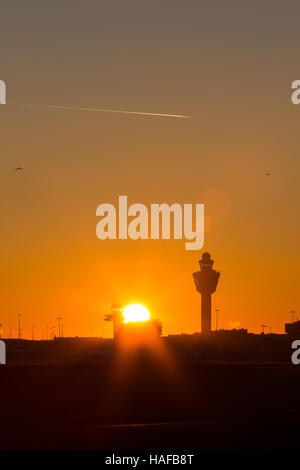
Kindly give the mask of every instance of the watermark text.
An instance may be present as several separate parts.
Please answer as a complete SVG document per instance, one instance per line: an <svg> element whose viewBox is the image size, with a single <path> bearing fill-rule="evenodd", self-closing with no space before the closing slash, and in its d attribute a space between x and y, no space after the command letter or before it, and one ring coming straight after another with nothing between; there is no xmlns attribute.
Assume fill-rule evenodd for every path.
<svg viewBox="0 0 300 470"><path fill-rule="evenodd" d="M2 365L6 364L6 347L5 343L1 340L0 341L0 366L2 363Z"/></svg>
<svg viewBox="0 0 300 470"><path fill-rule="evenodd" d="M159 204L151 204L149 212L146 205L138 203L133 204L128 207L127 196L119 196L119 206L117 211L113 204L106 203L100 204L97 208L96 215L101 218L96 227L96 234L99 240L114 239L130 239L134 240L143 239L150 239L154 240L161 239L170 240L171 236L175 240L188 240L185 244L185 250L200 250L204 244L204 204L185 204L183 205L176 203L169 205L165 203Z"/></svg>
<svg viewBox="0 0 300 470"><path fill-rule="evenodd" d="M2 80L0 80L0 104L6 104L6 83Z"/></svg>

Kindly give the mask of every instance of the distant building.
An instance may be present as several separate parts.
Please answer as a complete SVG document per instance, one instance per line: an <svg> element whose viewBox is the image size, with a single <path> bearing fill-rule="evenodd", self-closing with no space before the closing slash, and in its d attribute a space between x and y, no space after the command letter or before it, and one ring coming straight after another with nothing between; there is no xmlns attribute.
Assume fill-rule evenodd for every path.
<svg viewBox="0 0 300 470"><path fill-rule="evenodd" d="M223 336L242 335L248 335L248 329L243 328L239 329L234 329L236 328L228 330L223 329L217 330L213 332L214 335Z"/></svg>
<svg viewBox="0 0 300 470"><path fill-rule="evenodd" d="M146 321L132 321L124 322L124 318L122 313L123 309L121 305L117 304L113 304L111 307L111 313L105 315L105 321L109 321L113 322L113 336L115 340L126 339L149 339L161 336L162 332L162 323L157 319L150 319Z"/></svg>
<svg viewBox="0 0 300 470"><path fill-rule="evenodd" d="M295 336L299 336L300 339L300 321L295 321L297 322L290 323L286 323L285 326L285 331L287 335L297 337Z"/></svg>
<svg viewBox="0 0 300 470"><path fill-rule="evenodd" d="M147 321L137 321L122 323L119 327L117 334L116 339L135 340L146 341L150 341L155 339L155 337L160 337L162 332L162 325L160 321L156 319L151 319Z"/></svg>

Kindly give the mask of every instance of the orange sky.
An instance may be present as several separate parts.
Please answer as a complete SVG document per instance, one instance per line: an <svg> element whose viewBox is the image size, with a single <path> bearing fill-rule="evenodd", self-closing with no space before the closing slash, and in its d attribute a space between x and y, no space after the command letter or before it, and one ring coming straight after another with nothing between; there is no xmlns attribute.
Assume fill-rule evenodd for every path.
<svg viewBox="0 0 300 470"><path fill-rule="evenodd" d="M219 328L237 325L259 333L262 322L277 332L283 332L284 322L291 319L290 310L300 311L298 280L299 275L298 218L299 182L299 133L300 109L290 103L290 84L298 78L297 56L299 3L291 1L282 17L280 2L254 2L245 6L233 1L202 6L192 0L187 7L178 1L143 4L137 1L105 3L90 0L86 2L52 3L45 7L34 1L17 9L7 5L0 31L1 79L6 81L8 105L0 105L1 166L0 170L1 220L0 323L17 333L17 313L22 313L23 336L30 337L33 323L39 338L46 325L57 325L56 316L63 316L65 335L101 334L104 316L113 302L146 304L153 316L162 319L165 334L200 331L200 297L195 290L192 277L202 253L184 250L184 241L101 241L96 238L96 207L103 202L117 203L119 194L127 194L130 203L205 203L205 251L210 251L221 276L217 291L213 298L213 308L220 308ZM112 108L192 115L188 120L18 107L11 102ZM11 170L18 164L26 168L21 175ZM105 324L105 335L110 336L110 324Z"/></svg>

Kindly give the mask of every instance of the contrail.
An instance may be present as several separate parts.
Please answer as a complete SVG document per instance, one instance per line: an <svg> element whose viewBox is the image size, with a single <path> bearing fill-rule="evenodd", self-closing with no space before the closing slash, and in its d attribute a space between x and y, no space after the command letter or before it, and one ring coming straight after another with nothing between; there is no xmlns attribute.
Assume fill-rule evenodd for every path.
<svg viewBox="0 0 300 470"><path fill-rule="evenodd" d="M124 114L139 115L159 117L182 118L189 118L192 116L186 115L174 114L158 113L146 112L134 111L122 110L108 109L100 108L78 107L65 106L53 105L34 104L22 103L8 103L10 104L20 106L26 106L43 108L54 109L74 110L81 111L107 112L108 113L119 113Z"/></svg>

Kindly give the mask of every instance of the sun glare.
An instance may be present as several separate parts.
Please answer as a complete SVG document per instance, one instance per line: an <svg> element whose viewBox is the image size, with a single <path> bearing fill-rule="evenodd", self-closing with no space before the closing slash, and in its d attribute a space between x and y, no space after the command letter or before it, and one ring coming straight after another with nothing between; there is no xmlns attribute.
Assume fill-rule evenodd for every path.
<svg viewBox="0 0 300 470"><path fill-rule="evenodd" d="M148 321L150 318L150 314L147 308L144 306L140 304L133 304L126 306L123 311L124 322L127 323L127 322Z"/></svg>

